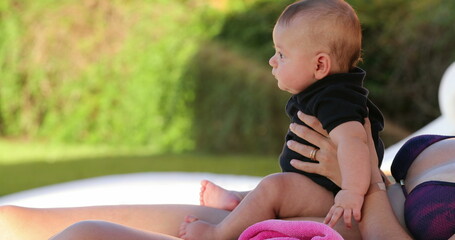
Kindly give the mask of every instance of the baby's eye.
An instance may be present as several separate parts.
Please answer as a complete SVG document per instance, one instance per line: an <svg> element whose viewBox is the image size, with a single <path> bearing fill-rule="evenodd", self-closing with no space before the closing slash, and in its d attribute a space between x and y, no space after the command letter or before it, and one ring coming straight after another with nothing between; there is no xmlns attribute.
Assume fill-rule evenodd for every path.
<svg viewBox="0 0 455 240"><path fill-rule="evenodd" d="M278 52L278 54L281 60L283 58L283 54L280 52Z"/></svg>

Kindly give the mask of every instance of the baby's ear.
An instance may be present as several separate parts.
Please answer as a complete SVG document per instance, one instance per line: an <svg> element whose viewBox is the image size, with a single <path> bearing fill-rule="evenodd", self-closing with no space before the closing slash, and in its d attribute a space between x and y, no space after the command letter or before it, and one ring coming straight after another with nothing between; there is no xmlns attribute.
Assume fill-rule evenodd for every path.
<svg viewBox="0 0 455 240"><path fill-rule="evenodd" d="M325 77L330 74L331 69L331 65L332 63L329 55L325 53L320 53L316 55L316 68L314 73L315 79L319 80Z"/></svg>

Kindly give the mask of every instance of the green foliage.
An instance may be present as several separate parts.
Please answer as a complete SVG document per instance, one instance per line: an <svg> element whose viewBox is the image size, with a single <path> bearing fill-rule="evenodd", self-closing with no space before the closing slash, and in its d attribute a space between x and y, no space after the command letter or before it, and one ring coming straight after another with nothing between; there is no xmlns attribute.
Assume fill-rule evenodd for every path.
<svg viewBox="0 0 455 240"><path fill-rule="evenodd" d="M265 0L255 2L243 11L234 11L226 16L222 28L212 41L204 44L189 67L189 74L194 76L195 84L194 119L194 134L197 150L213 152L249 152L266 153L278 155L282 147L289 120L285 114L284 109L285 104L290 95L279 90L272 75L268 60L274 52L271 35L274 24L281 11L290 1L279 1Z"/></svg>
<svg viewBox="0 0 455 240"><path fill-rule="evenodd" d="M271 70L266 62L258 62L234 51L230 51L222 44L213 42L205 44L193 61L191 68L191 73L194 77L196 83L195 92L195 99L193 108L195 118L194 127L197 149L206 151L225 152L253 152L278 154L282 146L284 137L289 121L284 112L284 106L289 95L284 93L277 88L276 81L271 74Z"/></svg>
<svg viewBox="0 0 455 240"><path fill-rule="evenodd" d="M249 7L246 11L240 12L235 12L227 16L227 18L220 32L215 38L225 43L232 48L242 52L245 55L256 57L259 61L265 61L269 59L274 52L272 38L272 32L275 22L285 7L295 1L289 0L284 1L266 0L261 0Z"/></svg>
<svg viewBox="0 0 455 240"><path fill-rule="evenodd" d="M370 89L372 97L388 116L401 125L412 130L417 129L440 115L438 104L438 93L439 83L444 72L455 59L455 34L453 30L455 2L448 0L420 0L416 1L394 0L369 1L365 0L352 0L351 3L357 10L364 29L364 62L363 66L367 71L367 85Z"/></svg>
<svg viewBox="0 0 455 240"><path fill-rule="evenodd" d="M5 0L0 2L0 135L10 137L17 137L63 143L144 146L156 152L194 150L201 151L278 153L287 127L284 105L288 96L277 89L267 62L273 51L271 33L276 19L290 1L258 0L187 0L173 1L67 0L17 1ZM388 118L411 130L415 130L438 116L437 89L443 72L455 58L455 33L453 29L455 2L448 0L348 0L357 11L364 28L364 61L361 66L368 71L366 85L371 91L371 96Z"/></svg>
<svg viewBox="0 0 455 240"><path fill-rule="evenodd" d="M212 50L206 46L197 56L194 68L198 82L196 90L195 124L197 148L215 151L257 151L276 152L277 146L281 146L284 132L277 124L287 125L283 109L286 100L276 88L266 60L273 54L271 32L276 19L284 8L290 1L277 1L259 0L245 11L235 12L227 16L221 31L214 39L222 44L211 45ZM410 1L404 0L353 0L349 1L358 12L364 31L364 61L361 66L366 69L368 74L366 84L370 90L372 99L377 103L388 118L413 131L439 116L437 97L438 87L442 74L450 63L455 60L455 45L451 44L455 39L455 33L452 29L455 15L451 14L455 9L455 2L444 0L437 1L427 0ZM388 144L405 136L387 130L384 137ZM268 129L264 133L258 129Z"/></svg>
<svg viewBox="0 0 455 240"><path fill-rule="evenodd" d="M167 150L180 151L193 148L193 142L189 134L191 123L191 110L186 106L193 96L191 88L185 88L188 79L183 75L187 63L196 51L199 41L211 35L218 19L207 13L198 15L197 11L205 12L202 7L193 14L187 14L188 6L170 1L164 1L145 4L141 1L64 1L33 1L29 0L16 5L14 1L9 1L3 6L0 45L1 87L0 92L1 120L1 131L4 135L46 139L52 141L75 143L148 145L159 151ZM210 26L201 23L209 17L212 22Z"/></svg>
<svg viewBox="0 0 455 240"><path fill-rule="evenodd" d="M263 176L278 171L278 166L275 159L269 156L257 155L227 155L223 156L203 155L155 155L151 156L137 155L126 155L108 156L64 159L57 162L39 161L27 162L16 164L0 165L0 180L2 183L2 188L0 188L0 196L28 189L80 179L95 177L106 175L134 173L137 172L164 172L168 171L173 172L208 172L224 174L233 174L259 176Z"/></svg>
<svg viewBox="0 0 455 240"><path fill-rule="evenodd" d="M448 0L419 0L415 1L399 0L349 0L348 2L356 9L363 27L363 34L364 60L361 65L367 72L366 86L370 89L370 96L379 106L388 119L402 126L410 131L414 131L440 115L437 96L439 84L443 73L455 59L455 34L453 30L455 2ZM273 52L272 46L271 31L275 20L284 8L290 1L277 1L259 0L246 11L232 14L228 16L220 33L216 38L231 48L251 58L255 58L262 62L266 62Z"/></svg>

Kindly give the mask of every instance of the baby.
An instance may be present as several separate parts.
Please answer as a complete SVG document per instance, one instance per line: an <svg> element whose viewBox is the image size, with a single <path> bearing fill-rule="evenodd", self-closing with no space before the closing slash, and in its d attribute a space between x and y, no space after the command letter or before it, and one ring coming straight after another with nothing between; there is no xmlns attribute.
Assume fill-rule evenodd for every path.
<svg viewBox="0 0 455 240"><path fill-rule="evenodd" d="M352 217L359 222L364 198L370 184L369 149L367 145L367 134L363 126L365 117L369 117L378 157L382 159L383 145L378 136L383 127L383 117L379 110L368 98L368 91L363 87L364 71L356 66L361 54L361 28L357 15L350 5L342 0L302 0L288 6L280 16L273 30L273 39L276 51L269 62L280 89L293 94L286 106L286 111L292 122L303 124L298 117L299 112L317 117L338 148L338 157L342 179L339 186L323 176L300 171L291 166L291 160L316 161L318 150L315 146L306 158L290 150L287 145L295 141L310 145L288 130L286 141L280 159L280 165L284 173L273 174L264 178L256 188L245 196L237 207L235 201L229 208L235 209L221 223L214 225L200 220L192 216L187 217L181 227L180 236L184 239L236 239L245 228L259 221L274 218L288 219L293 218L326 216L325 222L332 226L342 217L347 227L351 226Z"/></svg>

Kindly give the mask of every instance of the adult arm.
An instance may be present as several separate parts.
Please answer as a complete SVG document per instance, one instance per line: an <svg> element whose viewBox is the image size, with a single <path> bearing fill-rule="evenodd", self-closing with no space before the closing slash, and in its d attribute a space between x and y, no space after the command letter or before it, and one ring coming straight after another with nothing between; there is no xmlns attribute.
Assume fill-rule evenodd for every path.
<svg viewBox="0 0 455 240"><path fill-rule="evenodd" d="M370 150L371 170L371 182L370 189L365 198L363 209L362 207L363 215L362 221L359 224L359 228L363 239L373 240L388 239L397 239L411 240L412 238L408 234L401 226L393 211L391 204L386 191L377 190L378 183L384 185L382 173L378 167L378 160L374 144L371 135L370 121L366 120L365 127L368 137L368 142Z"/></svg>
<svg viewBox="0 0 455 240"><path fill-rule="evenodd" d="M405 231L398 222L392 210L386 191L371 191L365 197L364 205L362 209L362 219L359 223L359 228L363 239L412 239ZM291 164L296 168L307 172L316 173L327 177L336 183L341 185L341 176L336 156L336 151L337 147L331 140L326 132L316 118L303 114L299 114L299 118L306 124L311 127L314 131L309 128L298 125L291 126L291 130L300 137L319 147L320 149L317 154L316 158L320 164L308 163L304 163L300 161L292 161ZM380 171L377 167L377 159L372 141L369 121L367 119L365 126L368 138L368 143L370 147L371 173L371 183L376 184L379 182L383 182ZM308 146L303 146L298 143L294 142L289 145L291 150L298 152L307 157L311 151Z"/></svg>

